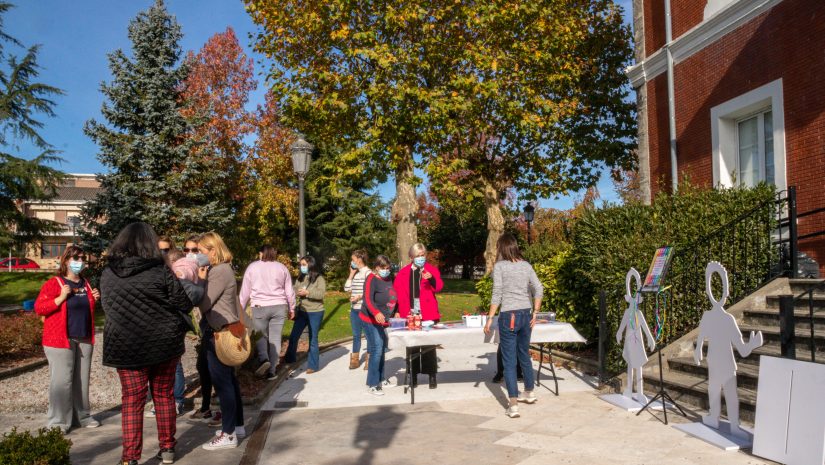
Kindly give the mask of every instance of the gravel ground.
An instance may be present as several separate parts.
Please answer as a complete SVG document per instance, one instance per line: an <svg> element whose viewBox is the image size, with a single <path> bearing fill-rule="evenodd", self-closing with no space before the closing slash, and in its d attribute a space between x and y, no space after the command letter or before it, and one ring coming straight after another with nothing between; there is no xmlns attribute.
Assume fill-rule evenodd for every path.
<svg viewBox="0 0 825 465"><path fill-rule="evenodd" d="M48 399L49 376L48 365L40 368L11 378L0 380L0 413L47 413ZM96 334L96 343L94 348L90 383L90 402L93 415L94 413L121 405L121 386L115 369L102 366L102 331L98 330ZM182 358L184 371L188 386L197 378L195 345L198 339L192 335L186 337L186 351Z"/></svg>

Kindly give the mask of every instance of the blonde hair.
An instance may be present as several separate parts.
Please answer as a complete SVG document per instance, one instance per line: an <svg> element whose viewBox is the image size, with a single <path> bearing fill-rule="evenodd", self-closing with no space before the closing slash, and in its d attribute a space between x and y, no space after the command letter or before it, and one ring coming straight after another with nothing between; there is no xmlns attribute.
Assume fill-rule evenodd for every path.
<svg viewBox="0 0 825 465"><path fill-rule="evenodd" d="M210 262L213 266L224 263L228 263L232 261L233 255L224 242L220 235L214 232L209 232L202 235L197 245L205 247L209 250L215 250L214 262L210 256Z"/></svg>
<svg viewBox="0 0 825 465"><path fill-rule="evenodd" d="M423 244L419 242L420 243L416 243L411 246L408 252L408 257L413 258L418 254L422 252L426 253L427 249L426 248Z"/></svg>

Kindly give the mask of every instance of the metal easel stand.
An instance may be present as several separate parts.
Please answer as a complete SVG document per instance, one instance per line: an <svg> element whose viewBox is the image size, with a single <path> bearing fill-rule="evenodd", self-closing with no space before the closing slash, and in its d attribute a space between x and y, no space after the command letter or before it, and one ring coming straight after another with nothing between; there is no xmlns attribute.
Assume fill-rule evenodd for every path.
<svg viewBox="0 0 825 465"><path fill-rule="evenodd" d="M659 371L659 390L655 396L640 410L636 413L636 417L646 410L658 400L660 400L662 404L662 408L664 419L664 424L668 425L667 412L668 403L669 403L676 407L682 416L687 416L685 412L667 392L664 387L663 370L662 347L660 347L657 352L658 353ZM659 296L664 290L660 290L656 292L656 311L658 314L659 308Z"/></svg>
<svg viewBox="0 0 825 465"><path fill-rule="evenodd" d="M543 343L539 344L535 344L531 346L533 350L538 350L540 354L540 364L536 374L536 385L541 386L540 378L542 370L549 370L553 378L555 385L555 391L550 390L557 396L559 395L558 380L555 371L550 343ZM547 350L547 354L549 358L549 362L547 367L544 366L544 361L545 349Z"/></svg>

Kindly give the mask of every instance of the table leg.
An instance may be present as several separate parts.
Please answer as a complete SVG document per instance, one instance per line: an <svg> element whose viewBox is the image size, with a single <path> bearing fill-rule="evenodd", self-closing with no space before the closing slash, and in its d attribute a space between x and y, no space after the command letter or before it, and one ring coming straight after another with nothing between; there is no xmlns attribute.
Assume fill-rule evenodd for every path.
<svg viewBox="0 0 825 465"><path fill-rule="evenodd" d="M533 347L533 350L539 349L540 355L540 364L536 374L536 386L541 386L540 378L542 370L549 369L553 378L555 385L555 390L554 395L559 396L558 381L554 367L552 356L552 350L549 343L543 343ZM545 369L544 362L545 348L547 350L547 354L549 358L549 366Z"/></svg>

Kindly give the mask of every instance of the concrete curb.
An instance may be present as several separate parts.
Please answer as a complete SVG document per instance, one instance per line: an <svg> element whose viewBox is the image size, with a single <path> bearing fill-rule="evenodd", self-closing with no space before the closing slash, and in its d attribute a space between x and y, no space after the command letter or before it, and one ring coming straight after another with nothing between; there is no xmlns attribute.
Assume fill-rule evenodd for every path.
<svg viewBox="0 0 825 465"><path fill-rule="evenodd" d="M27 364L12 368L6 370L0 371L0 380L7 379L32 370L39 368L48 364L48 360L44 357L44 358L40 360L36 360Z"/></svg>

